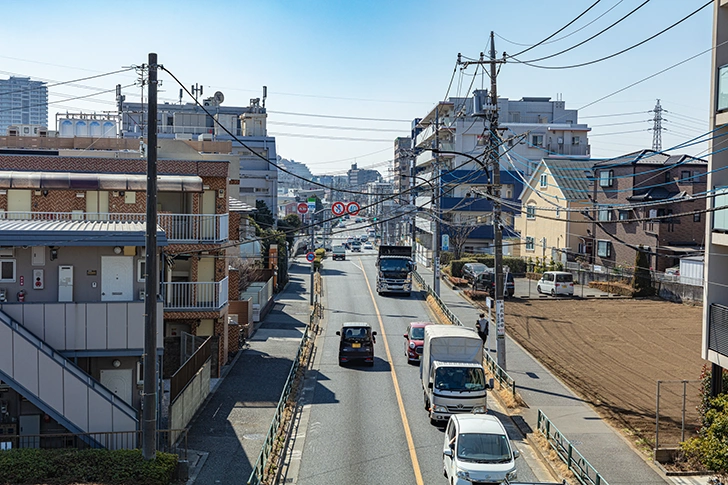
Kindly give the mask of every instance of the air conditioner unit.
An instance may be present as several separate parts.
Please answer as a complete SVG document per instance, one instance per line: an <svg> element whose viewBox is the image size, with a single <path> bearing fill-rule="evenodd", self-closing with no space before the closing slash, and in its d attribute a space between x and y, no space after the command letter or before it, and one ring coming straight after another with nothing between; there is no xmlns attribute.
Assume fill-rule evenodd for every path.
<svg viewBox="0 0 728 485"><path fill-rule="evenodd" d="M198 135L198 141L212 141L212 134L208 133L206 133Z"/></svg>

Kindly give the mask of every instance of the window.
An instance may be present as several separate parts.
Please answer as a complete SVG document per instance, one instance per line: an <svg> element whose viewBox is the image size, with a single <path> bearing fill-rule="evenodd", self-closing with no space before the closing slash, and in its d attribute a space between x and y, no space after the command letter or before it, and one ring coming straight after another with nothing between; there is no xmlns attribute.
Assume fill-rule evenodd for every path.
<svg viewBox="0 0 728 485"><path fill-rule="evenodd" d="M0 263L0 281L5 282L15 282L16 278L15 270L16 268L16 260L2 260Z"/></svg>
<svg viewBox="0 0 728 485"><path fill-rule="evenodd" d="M611 257L611 242L609 241L599 240L597 243L597 256L605 258Z"/></svg>
<svg viewBox="0 0 728 485"><path fill-rule="evenodd" d="M614 174L613 170L600 170L599 173L599 187L612 187Z"/></svg>
<svg viewBox="0 0 728 485"><path fill-rule="evenodd" d="M695 213L697 214L693 214L693 222L700 222L701 220L701 214L699 213Z"/></svg>
<svg viewBox="0 0 728 485"><path fill-rule="evenodd" d="M691 182L691 172L689 171L681 171L680 180L687 183Z"/></svg>
<svg viewBox="0 0 728 485"><path fill-rule="evenodd" d="M665 173L665 183L668 183L672 181L671 173L668 171L666 172Z"/></svg>
<svg viewBox="0 0 728 485"><path fill-rule="evenodd" d="M536 211L535 205L528 205L527 208L526 213L527 219L535 219Z"/></svg>
<svg viewBox="0 0 728 485"><path fill-rule="evenodd" d="M139 259L137 262L137 281L140 282L145 282L146 270L146 263L145 259Z"/></svg>
<svg viewBox="0 0 728 485"><path fill-rule="evenodd" d="M532 145L535 147L542 147L543 145L543 135L532 135Z"/></svg>
<svg viewBox="0 0 728 485"><path fill-rule="evenodd" d="M630 218L630 211L628 210L619 210L619 220L622 221L629 220Z"/></svg>
<svg viewBox="0 0 728 485"><path fill-rule="evenodd" d="M580 145L580 137L578 136L572 136L572 143L570 143L574 146L576 146Z"/></svg>
<svg viewBox="0 0 728 485"><path fill-rule="evenodd" d="M717 86L718 84L717 95L717 103L716 110L720 112L728 110L728 65L725 65L719 68Z"/></svg>
<svg viewBox="0 0 728 485"><path fill-rule="evenodd" d="M533 251L534 249L534 238L532 237L526 237L526 250L529 251Z"/></svg>
<svg viewBox="0 0 728 485"><path fill-rule="evenodd" d="M546 174L542 174L540 177L540 187L542 188L546 188L548 185L548 178Z"/></svg>
<svg viewBox="0 0 728 485"><path fill-rule="evenodd" d="M601 221L611 221L612 219L612 212L611 208L607 207L603 207L605 208L600 208L598 212L598 220Z"/></svg>

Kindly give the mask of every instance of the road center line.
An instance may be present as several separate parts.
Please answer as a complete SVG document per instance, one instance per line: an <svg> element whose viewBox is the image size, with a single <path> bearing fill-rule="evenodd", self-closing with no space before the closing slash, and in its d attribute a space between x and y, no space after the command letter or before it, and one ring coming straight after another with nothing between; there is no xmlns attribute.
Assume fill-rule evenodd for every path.
<svg viewBox="0 0 728 485"><path fill-rule="evenodd" d="M383 324L382 318L366 273L364 270L361 258L359 258L359 264L365 279L366 284L373 303L375 312L379 323L380 332L391 371L391 375L403 425L417 485L424 485L424 483L418 461L414 443L405 410L401 393L399 388L398 381L391 354L389 348Z"/></svg>

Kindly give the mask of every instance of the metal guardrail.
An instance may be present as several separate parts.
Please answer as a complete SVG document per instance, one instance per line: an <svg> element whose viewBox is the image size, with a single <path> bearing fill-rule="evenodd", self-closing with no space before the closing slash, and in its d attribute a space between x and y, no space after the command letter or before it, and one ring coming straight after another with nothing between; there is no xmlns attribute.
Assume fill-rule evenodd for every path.
<svg viewBox="0 0 728 485"><path fill-rule="evenodd" d="M538 415L537 428L545 437L550 445L564 462L580 483L584 485L610 485L572 444L555 426L539 408Z"/></svg>
<svg viewBox="0 0 728 485"><path fill-rule="evenodd" d="M289 373L276 409L274 417L270 426L262 448L254 465L250 476L246 485L258 485L262 483L268 461L272 454L275 441L281 426L285 422L284 413L288 399L293 389L293 385L297 371L302 365L305 355L305 349L309 339L313 338L317 327L316 323L320 313L320 303L316 301L309 317L309 323L299 345L293 364Z"/></svg>
<svg viewBox="0 0 728 485"><path fill-rule="evenodd" d="M514 399L516 395L516 384L514 379L504 370L500 367L490 354L489 352L485 352L485 362L488 368L498 381L501 387L505 387L510 388Z"/></svg>

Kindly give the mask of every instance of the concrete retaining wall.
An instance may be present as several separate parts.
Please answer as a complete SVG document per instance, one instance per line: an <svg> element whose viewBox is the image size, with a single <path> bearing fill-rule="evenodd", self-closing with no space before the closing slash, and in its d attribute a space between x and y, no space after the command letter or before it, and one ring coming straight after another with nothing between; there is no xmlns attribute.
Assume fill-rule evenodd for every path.
<svg viewBox="0 0 728 485"><path fill-rule="evenodd" d="M210 380L212 363L209 359L200 369L195 376L170 406L169 415L169 425L170 429L185 429L210 392ZM170 437L173 444L179 436L175 433Z"/></svg>

